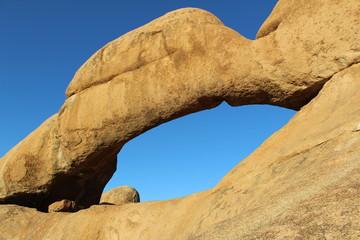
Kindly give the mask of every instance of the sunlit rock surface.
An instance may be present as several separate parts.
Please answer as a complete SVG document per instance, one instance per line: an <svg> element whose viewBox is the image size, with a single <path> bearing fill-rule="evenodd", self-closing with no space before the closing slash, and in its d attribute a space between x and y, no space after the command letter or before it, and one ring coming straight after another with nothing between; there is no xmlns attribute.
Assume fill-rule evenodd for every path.
<svg viewBox="0 0 360 240"><path fill-rule="evenodd" d="M280 0L271 15L259 31L257 40L250 41L222 24L216 17L205 11L196 9L183 9L172 12L110 43L96 53L79 69L67 90L68 98L58 113L50 118L0 160L0 201L43 209L53 202L68 199L86 207L98 203L103 188L115 170L117 153L126 142L147 130L169 120L194 112L214 107L224 101L234 106L257 103L269 104L297 109L305 105L286 126L271 137L251 155L231 171L215 188L186 197L167 201L138 203L118 206L96 205L76 213L42 213L30 208L13 205L0 205L0 235L5 239L250 239L357 239L359 235L360 169L360 137L358 129L360 121L360 63L360 2L356 0Z"/></svg>
<svg viewBox="0 0 360 240"><path fill-rule="evenodd" d="M118 205L130 203L135 203L140 202L140 196L138 192L135 188L128 186L122 186L115 188L108 191L102 194L100 201L100 203L105 204L113 204Z"/></svg>

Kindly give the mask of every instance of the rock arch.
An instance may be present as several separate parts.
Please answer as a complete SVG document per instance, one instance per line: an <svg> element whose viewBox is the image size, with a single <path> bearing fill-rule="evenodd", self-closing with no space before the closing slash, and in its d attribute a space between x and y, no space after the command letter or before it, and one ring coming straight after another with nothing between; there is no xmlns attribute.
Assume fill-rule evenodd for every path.
<svg viewBox="0 0 360 240"><path fill-rule="evenodd" d="M285 125L296 112L288 109L269 105L251 105L236 107L232 107L224 103L217 107L188 115L163 124L142 134L125 144L117 156L118 160L117 170L105 187L104 193L121 185L130 185L134 187L141 193L142 201L164 200L181 197L212 188L233 168L253 152L271 135Z"/></svg>
<svg viewBox="0 0 360 240"><path fill-rule="evenodd" d="M298 109L314 97L325 82L338 72L359 61L359 53L355 52L353 44L358 42L357 35L347 34L347 40L337 35L338 26L345 32L353 33L351 27L356 20L356 14L351 14L353 3L348 3L349 11L347 21L336 19L331 25L324 21L341 1L331 1L331 8L327 4L319 5L317 0L301 1L279 1L272 14L260 30L257 41L250 41L222 24L220 20L208 12L197 9L181 9L170 13L109 43L92 56L76 73L66 92L67 99L59 112L47 120L37 129L5 155L0 162L0 203L13 203L45 210L50 203L63 199L73 200L85 207L98 203L103 187L116 169L116 154L126 142L147 130L172 119L194 112L215 107L224 101L233 106L249 104L270 104L294 109ZM313 27L310 31L304 30L302 21L298 21L303 15L304 6L310 3L317 6L315 13L310 12L309 22ZM322 36L315 34L324 27L328 29Z"/></svg>

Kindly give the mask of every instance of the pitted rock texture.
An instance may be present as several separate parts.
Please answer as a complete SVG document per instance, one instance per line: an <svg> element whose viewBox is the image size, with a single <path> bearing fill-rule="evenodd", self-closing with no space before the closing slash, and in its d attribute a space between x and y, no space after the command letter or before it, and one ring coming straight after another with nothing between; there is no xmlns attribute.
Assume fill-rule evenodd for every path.
<svg viewBox="0 0 360 240"><path fill-rule="evenodd" d="M135 203L140 202L140 196L138 192L135 188L128 186L121 186L116 188L115 188L108 191L101 196L100 203L105 204L113 204L118 205L130 203Z"/></svg>
<svg viewBox="0 0 360 240"><path fill-rule="evenodd" d="M224 101L233 106L260 103L298 109L310 101L331 77L359 62L360 57L359 42L359 1L331 0L281 0L259 32L257 41L250 41L222 24L220 20L208 12L197 9L183 9L172 12L111 42L92 56L76 73L66 92L68 98L58 113L50 118L3 157L0 162L0 202L34 207L46 211L49 204L67 198L87 207L99 202L102 190L116 169L116 155L125 143L145 131L175 118L194 112L215 107Z"/></svg>

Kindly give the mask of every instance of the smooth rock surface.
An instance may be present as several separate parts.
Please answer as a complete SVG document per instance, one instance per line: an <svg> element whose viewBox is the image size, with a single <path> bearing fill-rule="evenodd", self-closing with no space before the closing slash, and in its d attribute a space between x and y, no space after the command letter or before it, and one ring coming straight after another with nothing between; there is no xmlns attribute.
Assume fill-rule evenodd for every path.
<svg viewBox="0 0 360 240"><path fill-rule="evenodd" d="M108 191L102 194L100 201L100 203L114 204L117 205L125 204L130 203L136 203L140 202L140 196L138 192L135 188L128 186L122 186L115 188Z"/></svg>
<svg viewBox="0 0 360 240"><path fill-rule="evenodd" d="M130 239L139 240L157 239L162 240L172 239L176 240L229 239L302 239L355 240L359 239L360 213L360 133L354 129L360 120L360 63L337 74L327 83L318 96L294 116L290 122L264 142L257 150L226 175L215 188L185 197L172 200L121 205L95 205L90 208L74 213L63 213L49 214L38 212L34 209L12 205L0 205L0 239L15 239L30 240L34 239L69 240L95 239L104 240Z"/></svg>
<svg viewBox="0 0 360 240"><path fill-rule="evenodd" d="M0 205L0 239L258 239L359 239L360 189L360 136L357 127L360 121L360 33L360 2L356 0L281 0L260 30L256 41L250 41L225 26L210 13L196 9L183 9L168 14L110 43L96 53L80 68L67 90L68 98L59 112L44 123L0 160L0 201L44 209L52 202L69 199L87 207L99 201L102 189L115 170L117 153L126 142L149 129L177 117L216 106L224 100L234 106L257 103L265 103L296 109L306 104L287 125L264 142L262 146L236 167L213 189L178 199L113 206L96 206L74 213L45 214L30 208L13 205ZM314 97L326 82L318 97ZM129 59L125 63L120 59Z"/></svg>

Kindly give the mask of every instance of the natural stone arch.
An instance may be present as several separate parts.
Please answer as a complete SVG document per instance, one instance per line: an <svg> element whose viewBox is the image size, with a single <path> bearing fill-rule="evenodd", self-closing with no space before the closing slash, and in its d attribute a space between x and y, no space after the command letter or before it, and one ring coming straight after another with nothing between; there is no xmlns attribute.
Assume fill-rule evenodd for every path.
<svg viewBox="0 0 360 240"><path fill-rule="evenodd" d="M225 103L215 108L191 114L175 119L149 130L126 143L117 156L117 170L113 175L110 181L106 184L103 194L122 185L129 185L136 188L141 195L142 202L164 200L182 197L198 192L204 191L214 187L232 169L253 152L269 137L285 125L296 112L285 108L268 105L251 105L232 107Z"/></svg>
<svg viewBox="0 0 360 240"><path fill-rule="evenodd" d="M1 159L0 198L2 203L12 203L44 209L51 203L63 199L73 200L86 207L98 202L102 189L115 170L116 154L125 143L143 132L164 122L194 112L214 107L225 101L234 106L249 104L269 104L298 109L315 96L323 84L334 74L358 61L359 55L353 52L353 43L358 42L356 35L349 35L346 41L336 35L338 27L350 32L356 14L349 14L347 21L337 20L329 26L327 22L317 20L327 17L327 8L318 7L315 13L310 12L313 31L319 31L326 26L328 36L318 36L310 31L303 31L302 21L296 24L297 20L302 17L302 10L309 1L291 1L280 1L272 15L262 28L258 40L250 41L225 26L210 13L196 9L184 9L172 12L110 43L96 53L81 67L70 84L67 93L68 98L59 112L49 119ZM312 0L311 4L318 4L318 1ZM342 3L334 0L333 5Z"/></svg>

